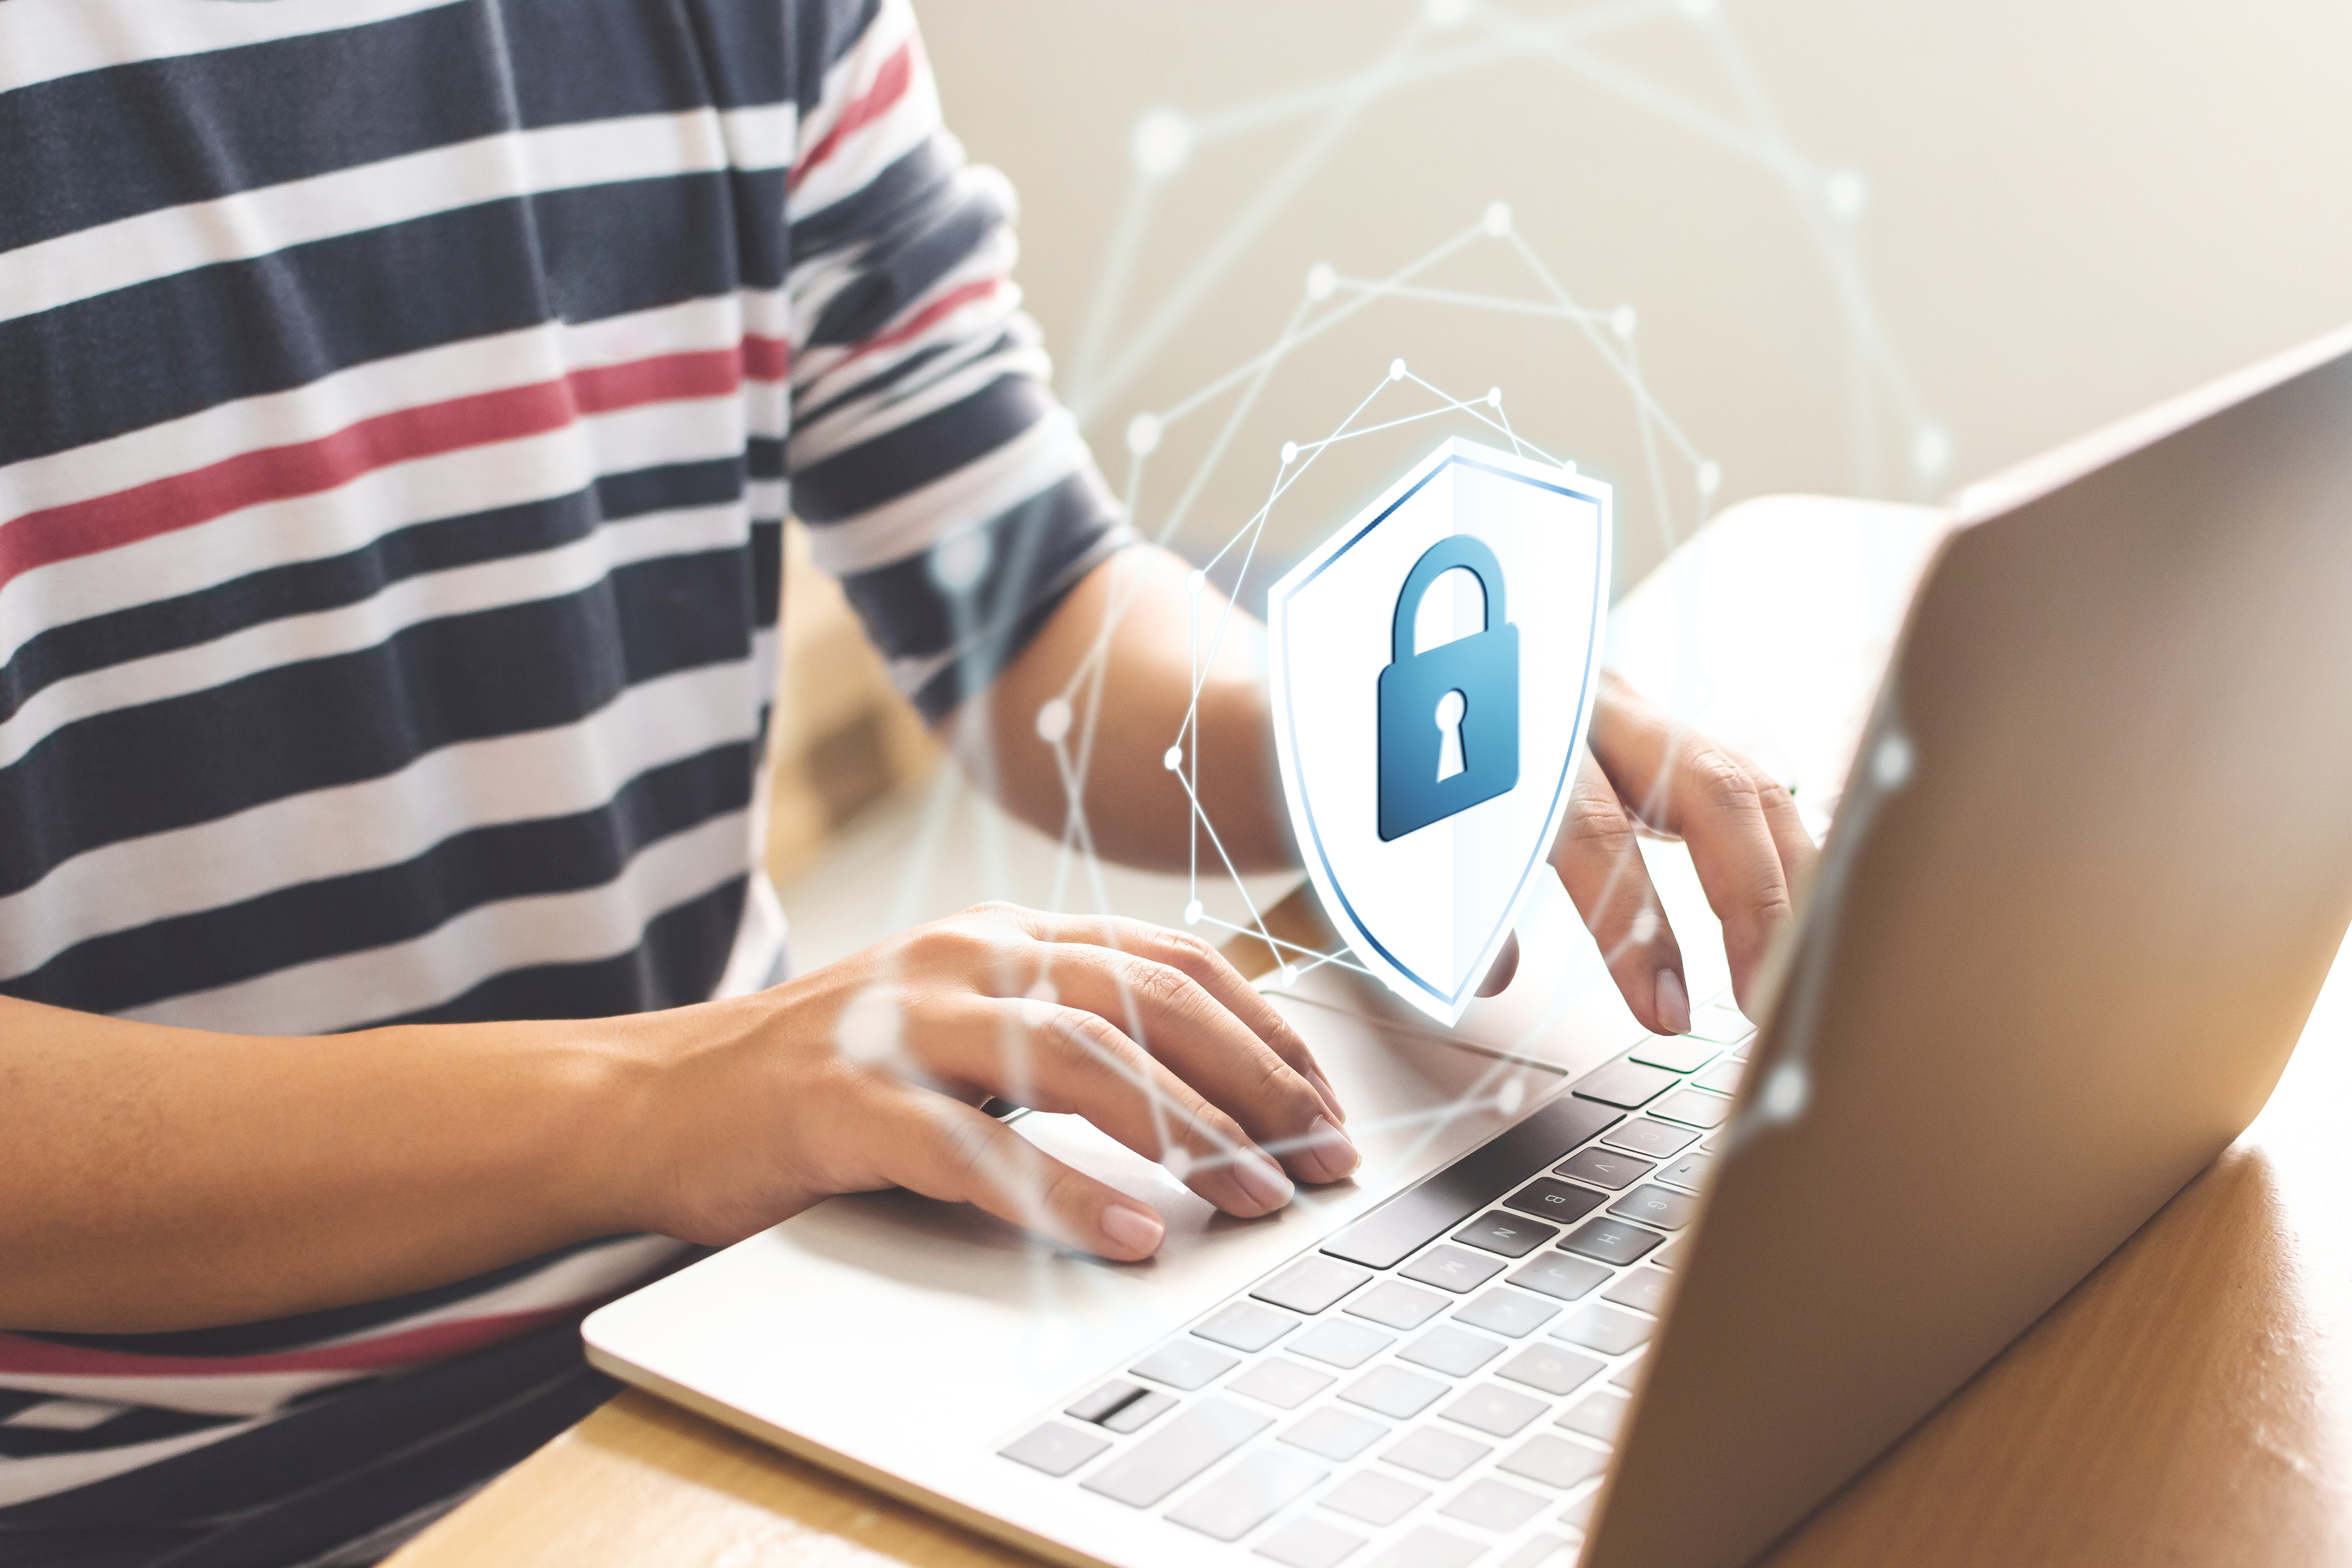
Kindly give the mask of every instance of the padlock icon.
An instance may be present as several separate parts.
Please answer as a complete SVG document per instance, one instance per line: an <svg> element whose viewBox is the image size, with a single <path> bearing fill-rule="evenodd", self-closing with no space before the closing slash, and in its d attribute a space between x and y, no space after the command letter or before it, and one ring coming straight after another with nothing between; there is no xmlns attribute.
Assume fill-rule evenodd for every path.
<svg viewBox="0 0 2352 1568"><path fill-rule="evenodd" d="M1503 572L1492 550L1481 539L1467 534L1444 538L1423 553L1410 571L1394 606L1391 659L1378 681L1378 834L1382 841L1392 840L1513 789L1519 779L1519 628L1507 622ZM1466 569L1479 583L1484 604L1483 630L1424 650L1416 647L1415 622L1422 601L1438 577L1455 568Z"/></svg>

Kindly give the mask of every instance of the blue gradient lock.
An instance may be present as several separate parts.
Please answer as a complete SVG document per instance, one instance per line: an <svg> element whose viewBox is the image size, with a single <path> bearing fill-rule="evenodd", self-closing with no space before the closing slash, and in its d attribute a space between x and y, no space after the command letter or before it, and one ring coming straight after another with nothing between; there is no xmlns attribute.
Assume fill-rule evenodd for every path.
<svg viewBox="0 0 2352 1568"><path fill-rule="evenodd" d="M1434 544L1415 562L1400 593L1393 613L1391 662L1378 678L1378 833L1382 841L1396 839L1513 789L1519 777L1519 647L1517 627L1508 623L1501 563L1486 543L1472 535L1454 535ZM1415 621L1422 601L1439 575L1456 568L1467 570L1479 583L1484 602L1483 630L1423 651L1416 647Z"/></svg>

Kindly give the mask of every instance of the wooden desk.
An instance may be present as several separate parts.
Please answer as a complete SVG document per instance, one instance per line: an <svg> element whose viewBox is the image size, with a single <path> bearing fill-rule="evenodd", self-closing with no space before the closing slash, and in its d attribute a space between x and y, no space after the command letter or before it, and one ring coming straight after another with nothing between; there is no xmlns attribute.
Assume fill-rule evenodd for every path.
<svg viewBox="0 0 2352 1568"><path fill-rule="evenodd" d="M1774 1568L2000 1566L2352 1563L2352 1140L2342 1109L2352 1102L2352 966L2340 963L2284 1082L2249 1132L2009 1350L1783 1543ZM533 1456L392 1560L400 1568L843 1568L885 1561L937 1568L1028 1563L1022 1555L632 1390ZM1294 905L1279 935L1312 935L1312 911Z"/></svg>

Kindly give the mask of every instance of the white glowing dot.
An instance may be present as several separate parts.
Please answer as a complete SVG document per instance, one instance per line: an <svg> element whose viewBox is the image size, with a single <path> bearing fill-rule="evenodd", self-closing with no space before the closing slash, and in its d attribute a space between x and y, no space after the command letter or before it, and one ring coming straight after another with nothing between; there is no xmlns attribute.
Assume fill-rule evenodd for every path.
<svg viewBox="0 0 2352 1568"><path fill-rule="evenodd" d="M1196 899L1188 902L1183 911L1183 921L1187 926L1198 924L1204 913L1202 902Z"/></svg>
<svg viewBox="0 0 2352 1568"><path fill-rule="evenodd" d="M1498 1089L1496 1098L1496 1109L1504 1116L1515 1115L1525 1103L1526 1090L1524 1081L1517 1077L1506 1081Z"/></svg>
<svg viewBox="0 0 2352 1568"><path fill-rule="evenodd" d="M1310 300L1318 301L1328 298L1336 289L1337 277L1334 268L1326 263L1317 263L1308 269L1306 279L1306 293Z"/></svg>
<svg viewBox="0 0 2352 1568"><path fill-rule="evenodd" d="M1758 1104L1766 1115L1780 1121L1789 1121L1801 1112L1807 1100L1809 1087L1806 1074L1801 1066L1792 1062L1778 1066L1765 1081Z"/></svg>
<svg viewBox="0 0 2352 1568"><path fill-rule="evenodd" d="M1286 468L1298 459L1298 447L1295 442L1286 441L1280 448L1280 461Z"/></svg>
<svg viewBox="0 0 2352 1568"><path fill-rule="evenodd" d="M1172 772L1180 769L1184 757L1181 746L1171 745L1163 752L1162 763L1165 769Z"/></svg>
<svg viewBox="0 0 2352 1568"><path fill-rule="evenodd" d="M1628 935L1634 945L1646 945L1654 940L1658 931L1658 918L1654 908L1645 904L1635 915Z"/></svg>
<svg viewBox="0 0 2352 1568"><path fill-rule="evenodd" d="M1897 788L1906 782L1915 764L1913 750L1907 739L1899 733L1890 733L1882 740L1873 755L1872 769L1874 777L1881 787L1888 789Z"/></svg>
<svg viewBox="0 0 2352 1568"><path fill-rule="evenodd" d="M1192 129L1182 117L1172 110L1161 110L1145 115L1136 127L1131 144L1132 154L1139 170L1147 176L1157 178L1171 174L1182 164L1189 153L1192 138Z"/></svg>
<svg viewBox="0 0 2352 1568"><path fill-rule="evenodd" d="M1402 381L1407 373L1406 362L1401 357L1391 361L1389 369L1389 378L1392 381Z"/></svg>
<svg viewBox="0 0 2352 1568"><path fill-rule="evenodd" d="M1203 591L1206 584L1205 574L1200 570L1196 569L1188 574L1185 583L1187 593L1197 596Z"/></svg>
<svg viewBox="0 0 2352 1568"><path fill-rule="evenodd" d="M1062 741L1069 731L1073 715L1070 703L1063 697L1055 697L1040 706L1036 716L1035 730L1039 739L1048 744L1055 744Z"/></svg>
<svg viewBox="0 0 2352 1568"><path fill-rule="evenodd" d="M1499 409L1502 402L1502 395L1499 387L1490 387L1485 396L1485 401L1490 408Z"/></svg>
<svg viewBox="0 0 2352 1568"><path fill-rule="evenodd" d="M1637 327L1637 317L1634 309L1629 305L1621 305L1612 312L1610 320L1612 330L1622 340L1630 340Z"/></svg>
<svg viewBox="0 0 2352 1568"><path fill-rule="evenodd" d="M1294 985L1298 978L1298 973L1295 967L1286 963L1278 971L1278 978L1280 985L1286 989Z"/></svg>
<svg viewBox="0 0 2352 1568"><path fill-rule="evenodd" d="M1471 0L1424 0L1424 15L1433 25L1441 27L1449 27L1458 24L1466 17L1471 8Z"/></svg>
<svg viewBox="0 0 2352 1568"><path fill-rule="evenodd" d="M1712 497L1720 487L1722 476L1720 465L1713 460L1706 460L1699 465L1695 478L1700 495Z"/></svg>
<svg viewBox="0 0 2352 1568"><path fill-rule="evenodd" d="M1862 174L1851 169L1840 169L1830 174L1823 182L1824 195L1832 211L1840 218L1850 219L1859 216L1867 200L1867 186Z"/></svg>
<svg viewBox="0 0 2352 1568"><path fill-rule="evenodd" d="M861 1065L875 1066L887 1062L898 1053L901 1031L901 1010L896 995L887 987L879 984L866 987L850 999L837 1020L835 1030L837 1043L844 1055Z"/></svg>
<svg viewBox="0 0 2352 1568"><path fill-rule="evenodd" d="M1487 205L1482 216L1482 227L1489 237L1501 237L1509 233L1512 226L1511 209L1507 203L1496 199Z"/></svg>
<svg viewBox="0 0 2352 1568"><path fill-rule="evenodd" d="M1921 428L1915 437L1913 447L1913 458L1916 468L1923 478L1933 478L1940 474L1950 461L1951 443L1948 434L1939 426L1930 425Z"/></svg>
<svg viewBox="0 0 2352 1568"><path fill-rule="evenodd" d="M1154 451L1160 443L1162 432L1161 423L1158 416L1150 413L1139 413L1131 418L1127 426L1125 435L1126 444L1132 454L1140 457Z"/></svg>
<svg viewBox="0 0 2352 1568"><path fill-rule="evenodd" d="M963 593L976 584L986 570L991 553L991 539L983 530L972 529L950 536L932 548L929 571L938 584L950 593Z"/></svg>
<svg viewBox="0 0 2352 1568"><path fill-rule="evenodd" d="M1189 1152L1181 1146L1171 1146L1163 1152L1161 1163L1171 1175L1180 1182L1187 1180L1192 1165L1192 1160Z"/></svg>

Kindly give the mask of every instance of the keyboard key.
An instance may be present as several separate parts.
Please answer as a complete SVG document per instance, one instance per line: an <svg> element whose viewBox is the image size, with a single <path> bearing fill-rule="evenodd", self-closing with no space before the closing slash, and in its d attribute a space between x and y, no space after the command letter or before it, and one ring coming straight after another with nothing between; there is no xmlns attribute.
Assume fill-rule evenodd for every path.
<svg viewBox="0 0 2352 1568"><path fill-rule="evenodd" d="M1545 1435L1538 1435L1496 1464L1496 1469L1565 1490L1605 1471L1609 1455L1584 1445Z"/></svg>
<svg viewBox="0 0 2352 1568"><path fill-rule="evenodd" d="M1175 1395L1154 1391L1144 1393L1141 1396L1102 1418L1099 1424L1108 1430L1123 1435L1134 1433L1176 1405Z"/></svg>
<svg viewBox="0 0 2352 1568"><path fill-rule="evenodd" d="M1097 1423L1121 1407L1144 1395L1148 1392L1143 1386L1121 1379L1109 1382L1066 1407L1063 1414L1081 1421Z"/></svg>
<svg viewBox="0 0 2352 1568"><path fill-rule="evenodd" d="M1394 1280L1383 1280L1349 1302L1343 1311L1393 1328L1407 1330L1418 1328L1450 1303L1450 1298Z"/></svg>
<svg viewBox="0 0 2352 1568"><path fill-rule="evenodd" d="M1310 1517L1286 1522L1253 1548L1254 1552L1288 1568L1333 1568L1366 1543L1364 1538L1340 1530Z"/></svg>
<svg viewBox="0 0 2352 1568"><path fill-rule="evenodd" d="M1691 1072L1713 1059L1723 1048L1721 1044L1687 1035L1654 1037L1629 1053L1631 1059L1678 1073Z"/></svg>
<svg viewBox="0 0 2352 1568"><path fill-rule="evenodd" d="M1535 1182L1505 1200L1506 1207L1536 1215L1565 1225L1580 1218L1605 1200L1605 1194L1564 1182L1546 1178Z"/></svg>
<svg viewBox="0 0 2352 1568"><path fill-rule="evenodd" d="M1637 1389L1646 1361L1646 1355L1623 1364L1610 1380L1612 1385L1630 1393Z"/></svg>
<svg viewBox="0 0 2352 1568"><path fill-rule="evenodd" d="M1360 1324L1336 1319L1314 1325L1289 1343L1288 1352L1345 1369L1353 1369L1396 1341L1394 1337Z"/></svg>
<svg viewBox="0 0 2352 1568"><path fill-rule="evenodd" d="M1512 1436L1550 1408L1545 1402L1492 1384L1475 1387L1440 1410L1440 1416L1498 1436Z"/></svg>
<svg viewBox="0 0 2352 1568"><path fill-rule="evenodd" d="M1404 1278L1460 1294L1467 1292L1485 1283L1506 1266L1501 1260L1451 1246L1435 1247L1400 1272Z"/></svg>
<svg viewBox="0 0 2352 1568"><path fill-rule="evenodd" d="M1626 1061L1616 1061L1597 1069L1572 1085L1572 1092L1578 1096L1630 1110L1639 1108L1680 1082L1672 1073Z"/></svg>
<svg viewBox="0 0 2352 1568"><path fill-rule="evenodd" d="M1559 1235L1557 1228L1498 1211L1491 1211L1453 1235L1453 1240L1510 1258L1519 1258Z"/></svg>
<svg viewBox="0 0 2352 1568"><path fill-rule="evenodd" d="M1239 1365L1239 1358L1194 1341L1179 1341L1165 1344L1129 1368L1131 1373L1184 1391L1197 1390Z"/></svg>
<svg viewBox="0 0 2352 1568"><path fill-rule="evenodd" d="M1729 1115L1733 1103L1729 1099L1685 1086L1658 1103L1653 1112L1659 1117L1703 1129L1713 1129L1721 1125Z"/></svg>
<svg viewBox="0 0 2352 1568"><path fill-rule="evenodd" d="M1222 1542L1234 1542L1330 1474L1328 1468L1305 1457L1276 1447L1259 1447L1166 1515L1169 1520Z"/></svg>
<svg viewBox="0 0 2352 1568"><path fill-rule="evenodd" d="M1195 1335L1244 1352L1259 1352L1298 1325L1298 1319L1247 1300L1234 1301L1190 1331Z"/></svg>
<svg viewBox="0 0 2352 1568"><path fill-rule="evenodd" d="M1332 1258L1318 1255L1305 1258L1249 1292L1260 1300L1310 1315L1322 1311L1373 1277L1370 1270Z"/></svg>
<svg viewBox="0 0 2352 1568"><path fill-rule="evenodd" d="M1573 1553L1570 1549L1570 1538L1561 1535L1541 1534L1529 1539L1500 1564L1498 1568L1573 1568Z"/></svg>
<svg viewBox="0 0 2352 1568"><path fill-rule="evenodd" d="M1280 1436L1281 1441L1339 1462L1351 1459L1391 1430L1384 1425L1329 1405L1310 1413Z"/></svg>
<svg viewBox="0 0 2352 1568"><path fill-rule="evenodd" d="M1652 1184L1644 1184L1611 1205L1608 1212L1621 1217L1636 1220L1666 1230L1681 1229L1696 1215L1696 1198Z"/></svg>
<svg viewBox="0 0 2352 1568"><path fill-rule="evenodd" d="M1661 1267L1678 1269L1682 1265L1682 1259L1688 1251L1692 1238L1685 1237L1676 1238L1668 1246L1659 1250L1650 1260Z"/></svg>
<svg viewBox="0 0 2352 1568"><path fill-rule="evenodd" d="M1556 1174L1572 1177L1612 1191L1620 1191L1654 1168L1652 1162L1612 1150L1604 1146L1595 1145L1580 1151L1554 1170Z"/></svg>
<svg viewBox="0 0 2352 1568"><path fill-rule="evenodd" d="M1129 1449L1080 1483L1084 1488L1135 1508L1150 1508L1272 1425L1273 1417L1213 1396L1194 1404L1164 1428Z"/></svg>
<svg viewBox="0 0 2352 1568"><path fill-rule="evenodd" d="M1690 1080L1700 1088L1727 1095L1737 1094L1744 1070L1744 1062L1727 1060L1717 1064Z"/></svg>
<svg viewBox="0 0 2352 1568"><path fill-rule="evenodd" d="M1551 1165L1618 1120L1619 1112L1565 1094L1552 1100L1502 1133L1344 1229L1322 1247L1325 1253L1377 1268L1391 1268L1429 1241L1454 1228L1523 1182L1529 1172Z"/></svg>
<svg viewBox="0 0 2352 1568"><path fill-rule="evenodd" d="M1001 1455L1055 1478L1066 1476L1111 1446L1107 1438L1055 1422L1048 1422L997 1452Z"/></svg>
<svg viewBox="0 0 2352 1568"><path fill-rule="evenodd" d="M1417 1415L1448 1390L1450 1385L1392 1364L1385 1364L1368 1373L1340 1391L1339 1398L1401 1421Z"/></svg>
<svg viewBox="0 0 2352 1568"><path fill-rule="evenodd" d="M1716 1133L1698 1146L1708 1153L1719 1155L1726 1152L1730 1134L1727 1131Z"/></svg>
<svg viewBox="0 0 2352 1568"><path fill-rule="evenodd" d="M1577 1300L1611 1278L1609 1269L1554 1252L1538 1257L1507 1276L1507 1282L1564 1300Z"/></svg>
<svg viewBox="0 0 2352 1568"><path fill-rule="evenodd" d="M1452 1479L1492 1451L1490 1446L1434 1426L1418 1429L1381 1456L1383 1461L1442 1481Z"/></svg>
<svg viewBox="0 0 2352 1568"><path fill-rule="evenodd" d="M1734 1007L1713 1002L1695 1010L1691 1033L1693 1037L1724 1045L1734 1045L1755 1035L1756 1026Z"/></svg>
<svg viewBox="0 0 2352 1568"><path fill-rule="evenodd" d="M1552 1336L1614 1357L1646 1342L1654 1328L1653 1321L1593 1302L1569 1316L1550 1330Z"/></svg>
<svg viewBox="0 0 2352 1568"><path fill-rule="evenodd" d="M1553 1301L1516 1289L1498 1287L1489 1289L1453 1315L1457 1321L1515 1338L1522 1338L1557 1314L1560 1310Z"/></svg>
<svg viewBox="0 0 2352 1568"><path fill-rule="evenodd" d="M1457 1519L1497 1533L1514 1531L1529 1521L1548 1504L1549 1499L1490 1479L1477 1480L1439 1510L1441 1515Z"/></svg>
<svg viewBox="0 0 2352 1568"><path fill-rule="evenodd" d="M1748 1041L1744 1042L1729 1053L1729 1059L1736 1060L1744 1063L1749 1060L1756 1042L1752 1037Z"/></svg>
<svg viewBox="0 0 2352 1568"><path fill-rule="evenodd" d="M1665 1238L1662 1236L1614 1218L1601 1217L1588 1221L1563 1239L1559 1247L1607 1263L1620 1265L1633 1263Z"/></svg>
<svg viewBox="0 0 2352 1568"><path fill-rule="evenodd" d="M1495 1340L1448 1326L1441 1326L1423 1334L1398 1352L1397 1359L1456 1377L1473 1373L1505 1349Z"/></svg>
<svg viewBox="0 0 2352 1568"><path fill-rule="evenodd" d="M1630 1271L1621 1277L1601 1293L1604 1300L1654 1314L1663 1312L1670 1278L1665 1272L1655 1268L1645 1268Z"/></svg>
<svg viewBox="0 0 2352 1568"><path fill-rule="evenodd" d="M1580 1530L1588 1529L1598 1501L1599 1492L1597 1488L1562 1510L1559 1517L1561 1521Z"/></svg>
<svg viewBox="0 0 2352 1568"><path fill-rule="evenodd" d="M1525 1349L1496 1370L1498 1376L1557 1395L1569 1394L1605 1369L1601 1362L1579 1353L1539 1344Z"/></svg>
<svg viewBox="0 0 2352 1568"><path fill-rule="evenodd" d="M1604 1388L1597 1391L1580 1401L1555 1422L1557 1426L1594 1438L1603 1443L1613 1444L1630 1409L1631 1400L1623 1394Z"/></svg>
<svg viewBox="0 0 2352 1568"><path fill-rule="evenodd" d="M1483 1552L1483 1547L1443 1531L1420 1526L1371 1562L1367 1568L1465 1568Z"/></svg>
<svg viewBox="0 0 2352 1568"><path fill-rule="evenodd" d="M1637 1118L1625 1122L1604 1136L1601 1142L1633 1152L1661 1159L1675 1154L1696 1140L1699 1135L1687 1129L1673 1126L1645 1118Z"/></svg>
<svg viewBox="0 0 2352 1568"><path fill-rule="evenodd" d="M1333 1376L1283 1357L1272 1357L1255 1365L1224 1384L1224 1388L1286 1410L1297 1408L1337 1381Z"/></svg>
<svg viewBox="0 0 2352 1568"><path fill-rule="evenodd" d="M1656 1179L1660 1182L1695 1192L1702 1190L1714 1163L1714 1156L1692 1151L1659 1171Z"/></svg>
<svg viewBox="0 0 2352 1568"><path fill-rule="evenodd" d="M1322 1508L1378 1526L1390 1525L1433 1495L1429 1491L1378 1471L1365 1470L1349 1477L1318 1501Z"/></svg>

